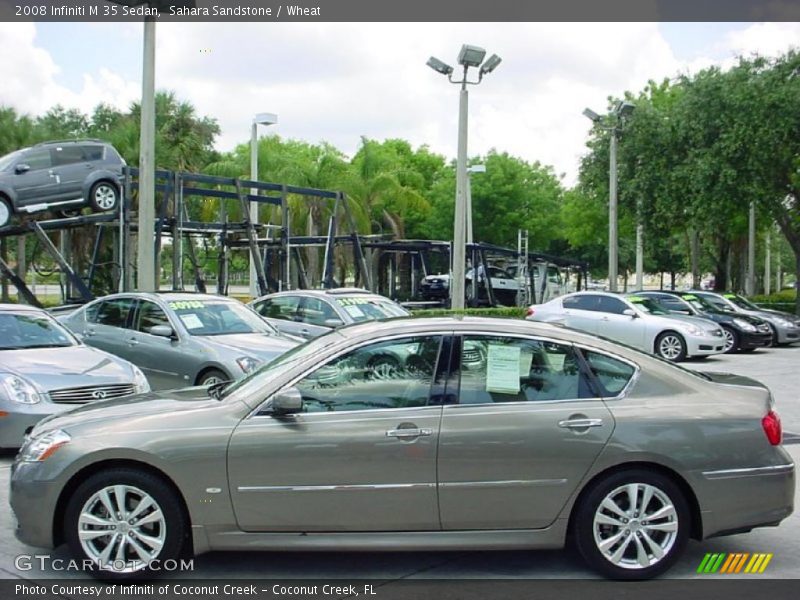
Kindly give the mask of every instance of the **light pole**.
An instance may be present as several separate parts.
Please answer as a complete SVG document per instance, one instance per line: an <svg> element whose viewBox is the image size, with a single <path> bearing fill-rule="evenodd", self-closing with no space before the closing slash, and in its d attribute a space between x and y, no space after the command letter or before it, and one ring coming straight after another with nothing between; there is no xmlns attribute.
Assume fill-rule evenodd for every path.
<svg viewBox="0 0 800 600"><path fill-rule="evenodd" d="M259 113L254 116L251 126L250 155L250 178L253 182L258 180L258 142L257 133L258 125L266 126L278 123L278 118L276 114L270 113ZM252 298L257 297L260 293L258 287L256 266L251 255L249 269L249 293ZM249 202L249 213L251 222L255 225L259 223L259 204L256 202ZM251 188L250 195L258 195L258 190L255 188Z"/></svg>
<svg viewBox="0 0 800 600"><path fill-rule="evenodd" d="M466 215L466 240L467 244L473 243L473 228L472 209L471 176L475 173L486 173L486 166L483 164L476 164L467 168L467 174Z"/></svg>
<svg viewBox="0 0 800 600"><path fill-rule="evenodd" d="M461 86L459 101L459 117L454 232L452 259L452 275L450 281L450 289L451 309L463 309L465 304L465 255L466 201L468 181L467 166L468 85L478 85L485 75L492 72L501 62L501 58L494 54L484 61L486 51L479 47L464 44L458 54L458 62L463 68L463 77L459 80L453 80L453 67L432 56L427 62L427 65L441 74L447 76L450 82ZM470 67L480 68L477 80L468 81L468 71Z"/></svg>
<svg viewBox="0 0 800 600"><path fill-rule="evenodd" d="M608 266L609 288L611 292L617 292L618 266L618 231L617 226L618 222L617 213L618 202L617 193L617 157L618 137L621 131L624 118L632 113L634 105L626 101L620 101L609 115L605 119L587 107L582 113L603 129L610 132L609 199L609 243ZM605 120L607 124L601 124Z"/></svg>

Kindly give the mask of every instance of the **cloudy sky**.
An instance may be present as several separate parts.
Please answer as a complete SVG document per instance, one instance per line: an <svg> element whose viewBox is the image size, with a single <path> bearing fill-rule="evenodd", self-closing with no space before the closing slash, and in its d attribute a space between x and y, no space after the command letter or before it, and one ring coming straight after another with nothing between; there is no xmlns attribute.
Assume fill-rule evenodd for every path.
<svg viewBox="0 0 800 600"><path fill-rule="evenodd" d="M501 56L504 63L470 94L470 155L483 153L493 148L553 166L572 185L591 123L581 113L586 105L601 113L609 96L640 90L648 81L694 71L713 64L730 65L738 54L777 55L800 43L800 23L694 23L556 24L538 23L464 24L218 23L159 23L157 30L157 88L174 90L180 98L191 101L200 113L216 118L223 130L216 147L224 151L249 138L249 123L254 112L277 112L280 122L268 131L313 142L326 140L352 155L362 136L378 139L401 137L450 157L455 157L458 89L424 65L430 54L454 65L461 43L475 44ZM88 112L101 101L123 108L140 96L142 25L125 23L0 23L0 38L7 53L0 65L0 103L36 116L57 103Z"/></svg>

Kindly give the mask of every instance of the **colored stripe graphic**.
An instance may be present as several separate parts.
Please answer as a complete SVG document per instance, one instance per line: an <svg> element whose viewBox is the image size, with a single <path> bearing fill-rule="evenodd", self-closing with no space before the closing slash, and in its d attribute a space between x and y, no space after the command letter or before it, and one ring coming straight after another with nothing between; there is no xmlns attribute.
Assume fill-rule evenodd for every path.
<svg viewBox="0 0 800 600"><path fill-rule="evenodd" d="M706 553L703 559L699 565L696 572L706 574L731 574L740 573L744 569L743 573L758 574L763 573L775 554L769 553Z"/></svg>

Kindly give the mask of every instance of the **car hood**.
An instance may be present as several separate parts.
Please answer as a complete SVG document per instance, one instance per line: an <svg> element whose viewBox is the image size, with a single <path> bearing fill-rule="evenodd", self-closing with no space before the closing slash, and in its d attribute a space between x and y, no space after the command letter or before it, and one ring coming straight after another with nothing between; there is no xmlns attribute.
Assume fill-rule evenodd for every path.
<svg viewBox="0 0 800 600"><path fill-rule="evenodd" d="M129 362L97 349L86 346L71 346L73 347L10 350L0 351L0 370L13 373L31 381L43 391L81 386L98 385L116 383L132 383L134 375L132 366Z"/></svg>
<svg viewBox="0 0 800 600"><path fill-rule="evenodd" d="M276 357L297 346L299 342L284 336L269 335L252 333L253 334L232 334L200 337L196 338L213 347L225 353L235 352L241 355L246 355L265 361L271 360Z"/></svg>
<svg viewBox="0 0 800 600"><path fill-rule="evenodd" d="M210 405L219 405L219 401L209 396L206 387L199 386L175 390L168 390L160 392L152 392L114 399L97 401L79 406L68 411L47 417L39 422L31 434L33 436L52 429L64 429L68 431L73 428L97 427L121 420L128 420L152 417L199 408L206 408Z"/></svg>
<svg viewBox="0 0 800 600"><path fill-rule="evenodd" d="M671 322L678 321L683 323L686 325L692 325L706 331L713 331L719 329L719 327L716 323L700 317L681 315L676 314L667 316L663 315L652 315Z"/></svg>
<svg viewBox="0 0 800 600"><path fill-rule="evenodd" d="M751 314L760 316L764 316L765 318L772 317L779 317L790 321L796 323L800 323L800 318L793 314L769 309L761 309L757 311L750 311Z"/></svg>

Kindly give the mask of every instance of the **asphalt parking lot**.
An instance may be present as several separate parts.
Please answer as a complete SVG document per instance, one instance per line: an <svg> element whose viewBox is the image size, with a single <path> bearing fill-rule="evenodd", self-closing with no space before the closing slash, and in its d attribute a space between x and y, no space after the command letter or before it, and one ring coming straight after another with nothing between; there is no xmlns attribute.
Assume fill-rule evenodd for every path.
<svg viewBox="0 0 800 600"><path fill-rule="evenodd" d="M208 554L196 557L193 571L179 574L180 578L303 579L371 579L381 586L389 586L413 579L589 579L596 577L573 551L514 551L510 552L485 552L345 553L329 552L305 553L245 552ZM751 354L712 357L706 360L684 363L687 367L700 370L732 372L761 380L772 389L784 426L788 450L796 463L800 458L800 434L800 413L800 399L797 392L800 387L800 347L760 350ZM707 552L773 553L774 557L763 575L741 575L724 577L751 577L789 579L800 577L796 559L800 556L800 516L796 512L779 527L756 530L751 533L709 540L702 543L691 542L685 555L669 574L670 578L710 578L695 572ZM37 550L22 544L16 540L7 497L11 457L6 454L0 458L0 501L5 508L0 514L0 579L42 579L87 578L80 572L57 572L33 562L30 570L20 569L17 557L36 554ZM65 548L47 553L63 558L68 557Z"/></svg>

